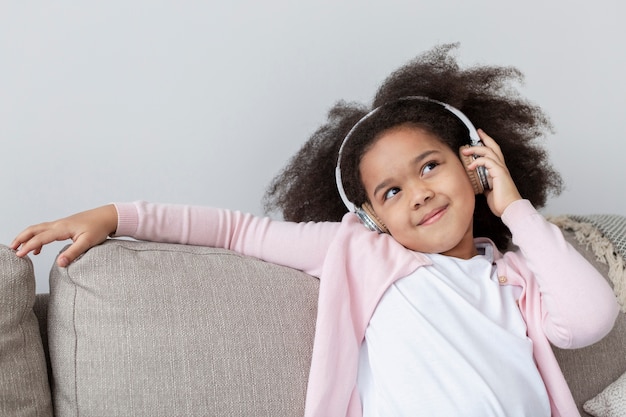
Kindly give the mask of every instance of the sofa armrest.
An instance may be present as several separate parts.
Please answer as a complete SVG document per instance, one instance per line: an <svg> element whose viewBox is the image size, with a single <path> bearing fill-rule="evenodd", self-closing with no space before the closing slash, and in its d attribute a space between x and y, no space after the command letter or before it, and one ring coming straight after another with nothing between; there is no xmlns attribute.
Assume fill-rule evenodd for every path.
<svg viewBox="0 0 626 417"><path fill-rule="evenodd" d="M0 415L16 417L37 416L52 416L52 407L43 348L37 319L33 311L35 300L35 281L32 263L29 258L18 258L10 248L0 244Z"/></svg>
<svg viewBox="0 0 626 417"><path fill-rule="evenodd" d="M201 247L120 240L110 240L93 248L67 268L54 267L51 274L49 313L49 345L54 378L54 404L57 415L110 415L152 416L157 415L244 415L291 416L303 414L316 314L318 280L301 272L267 263L224 250Z"/></svg>

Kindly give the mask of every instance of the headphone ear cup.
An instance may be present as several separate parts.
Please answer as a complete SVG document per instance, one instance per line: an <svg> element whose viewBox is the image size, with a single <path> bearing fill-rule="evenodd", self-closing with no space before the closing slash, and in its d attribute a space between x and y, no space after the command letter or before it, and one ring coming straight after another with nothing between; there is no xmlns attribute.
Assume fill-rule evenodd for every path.
<svg viewBox="0 0 626 417"><path fill-rule="evenodd" d="M459 148L459 155L462 162L464 166L473 188L474 192L476 195L484 193L485 189L477 171L468 169L468 165L472 163L474 159L473 156L464 155L461 151L471 146L469 145L465 145Z"/></svg>
<svg viewBox="0 0 626 417"><path fill-rule="evenodd" d="M373 231L377 231L379 233L389 233L387 226L378 218L370 204L366 202L357 210L357 214L366 227Z"/></svg>

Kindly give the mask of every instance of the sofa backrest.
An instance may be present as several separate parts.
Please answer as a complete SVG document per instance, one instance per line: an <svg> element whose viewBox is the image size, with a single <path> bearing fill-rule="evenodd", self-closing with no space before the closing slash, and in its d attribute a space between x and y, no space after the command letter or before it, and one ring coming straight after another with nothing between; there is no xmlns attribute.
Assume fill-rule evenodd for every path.
<svg viewBox="0 0 626 417"><path fill-rule="evenodd" d="M302 416L316 316L318 280L303 273L224 250L201 247L116 240L110 240L89 251L67 268L54 268L51 274L48 336L54 379L54 402L56 415L211 416Z"/></svg>

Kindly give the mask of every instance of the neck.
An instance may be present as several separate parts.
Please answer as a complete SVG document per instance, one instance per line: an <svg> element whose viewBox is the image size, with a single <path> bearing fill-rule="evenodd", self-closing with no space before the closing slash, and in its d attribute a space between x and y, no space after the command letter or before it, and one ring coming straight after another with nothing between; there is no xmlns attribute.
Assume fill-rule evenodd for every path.
<svg viewBox="0 0 626 417"><path fill-rule="evenodd" d="M453 257L461 259L470 259L478 254L478 250L474 244L473 238L469 243L461 243L454 248L448 251L441 253L444 255Z"/></svg>

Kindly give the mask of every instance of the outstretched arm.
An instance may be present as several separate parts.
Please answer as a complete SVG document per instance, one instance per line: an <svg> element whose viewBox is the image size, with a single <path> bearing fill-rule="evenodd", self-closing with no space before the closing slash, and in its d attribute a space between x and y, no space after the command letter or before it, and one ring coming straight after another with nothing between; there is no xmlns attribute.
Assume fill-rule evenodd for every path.
<svg viewBox="0 0 626 417"><path fill-rule="evenodd" d="M73 243L57 259L57 264L62 267L66 267L75 259L90 248L106 240L108 236L116 232L118 218L115 206L111 204L75 214L71 216L54 221L42 223L28 227L17 236L9 246L16 251L17 256L21 257L25 256L31 252L36 255L40 253L43 246L51 242L71 239Z"/></svg>
<svg viewBox="0 0 626 417"><path fill-rule="evenodd" d="M295 223L278 221L239 212L208 207L135 202L108 205L76 214L62 219L30 226L18 235L10 245L21 258L31 252L38 255L45 244L70 239L74 241L57 259L57 265L66 267L88 249L103 242L110 236L125 236L143 240L225 248L267 261L302 270L318 277L328 248L338 228L339 223Z"/></svg>
<svg viewBox="0 0 626 417"><path fill-rule="evenodd" d="M116 235L127 236L142 240L216 247L229 249L239 253L304 271L312 275L319 276L329 246L339 228L339 223L325 222L297 223L273 220L267 217L260 217L241 212L203 206L164 204L137 201L132 203L115 204L120 217Z"/></svg>

